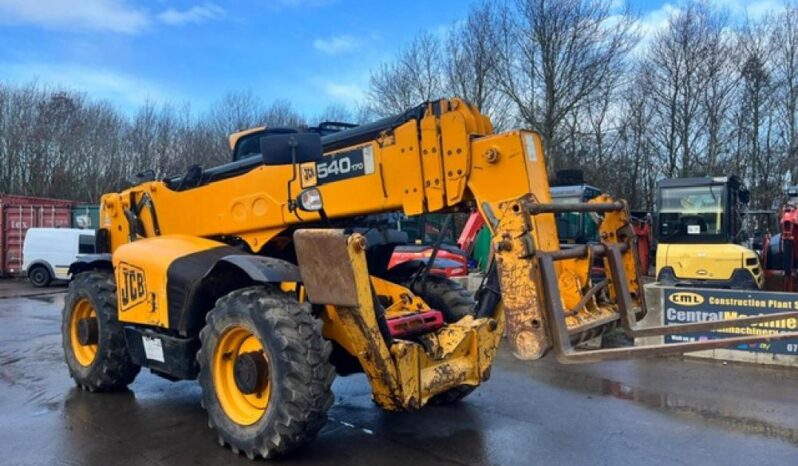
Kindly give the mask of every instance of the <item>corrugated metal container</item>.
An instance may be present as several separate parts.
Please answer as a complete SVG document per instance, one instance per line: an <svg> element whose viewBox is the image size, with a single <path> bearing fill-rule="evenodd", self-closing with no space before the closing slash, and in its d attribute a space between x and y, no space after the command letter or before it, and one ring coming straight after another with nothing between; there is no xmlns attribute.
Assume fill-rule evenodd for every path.
<svg viewBox="0 0 798 466"><path fill-rule="evenodd" d="M99 205L87 204L79 204L72 207L72 228L89 229L95 229L99 228Z"/></svg>
<svg viewBox="0 0 798 466"><path fill-rule="evenodd" d="M71 224L71 201L23 196L5 195L0 195L0 276L18 274L22 272L22 252L24 239L28 229L36 227L52 227L69 228Z"/></svg>

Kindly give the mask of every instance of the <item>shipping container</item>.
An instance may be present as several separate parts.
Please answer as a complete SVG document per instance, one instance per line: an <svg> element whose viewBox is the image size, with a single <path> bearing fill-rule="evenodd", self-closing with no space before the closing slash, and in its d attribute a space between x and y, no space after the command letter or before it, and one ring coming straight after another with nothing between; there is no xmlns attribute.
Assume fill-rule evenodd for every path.
<svg viewBox="0 0 798 466"><path fill-rule="evenodd" d="M64 200L10 195L0 195L0 276L22 274L22 252L25 235L28 229L36 227L63 228L70 228L72 219L71 210L73 202Z"/></svg>
<svg viewBox="0 0 798 466"><path fill-rule="evenodd" d="M99 228L99 205L87 204L78 204L73 206L71 215L72 217L72 228L87 229L95 229Z"/></svg>

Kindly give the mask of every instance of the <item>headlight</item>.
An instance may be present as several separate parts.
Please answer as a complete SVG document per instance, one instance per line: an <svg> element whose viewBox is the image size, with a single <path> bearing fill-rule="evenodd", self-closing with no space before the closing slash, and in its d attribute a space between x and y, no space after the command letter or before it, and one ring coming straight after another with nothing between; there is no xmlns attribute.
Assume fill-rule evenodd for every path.
<svg viewBox="0 0 798 466"><path fill-rule="evenodd" d="M306 211L319 211L323 208L323 204L321 194L317 188L313 187L314 188L309 188L302 191L297 200L297 204L300 209Z"/></svg>

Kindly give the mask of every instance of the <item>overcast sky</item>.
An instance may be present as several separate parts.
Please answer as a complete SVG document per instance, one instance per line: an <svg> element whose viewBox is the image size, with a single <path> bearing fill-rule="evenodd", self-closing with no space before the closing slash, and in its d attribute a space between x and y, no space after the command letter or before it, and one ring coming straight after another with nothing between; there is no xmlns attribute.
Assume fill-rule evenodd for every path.
<svg viewBox="0 0 798 466"><path fill-rule="evenodd" d="M129 112L148 99L157 102L187 102L200 111L225 92L252 90L268 101L280 98L290 100L301 113L317 114L330 104L350 105L360 99L367 86L369 73L424 28L443 35L448 25L465 18L470 2L457 0L373 0L232 0L228 1L164 0L0 0L0 81L23 84L32 80L82 91L95 98L107 99ZM680 1L643 0L630 2L641 15L643 31L650 34L664 25L669 13L678 8ZM781 0L714 0L726 7L733 16L759 15L782 6Z"/></svg>

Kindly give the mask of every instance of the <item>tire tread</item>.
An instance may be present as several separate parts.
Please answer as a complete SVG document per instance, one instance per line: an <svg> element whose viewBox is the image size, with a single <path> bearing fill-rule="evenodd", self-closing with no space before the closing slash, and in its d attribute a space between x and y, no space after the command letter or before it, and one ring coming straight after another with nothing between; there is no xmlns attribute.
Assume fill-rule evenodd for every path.
<svg viewBox="0 0 798 466"><path fill-rule="evenodd" d="M91 392L114 391L123 389L133 382L140 371L140 366L134 364L129 354L124 331L117 318L116 288L113 275L110 271L93 270L77 274L70 283L68 294L63 312L62 333L65 356L71 349L67 335L69 331L69 308L73 299L77 299L79 293L84 293L93 298L93 303L98 320L100 331L97 355L87 375L82 375L71 365L68 357L65 358L70 369L70 374L80 388Z"/></svg>
<svg viewBox="0 0 798 466"><path fill-rule="evenodd" d="M199 379L202 383L204 403L209 413L209 424L219 435L220 441L251 459L258 457L271 458L284 454L312 440L327 421L327 412L334 400L331 388L335 375L334 367L328 362L333 345L322 337L322 323L292 297L261 285L231 292L218 300L214 309L208 314L206 326L200 332L201 348L197 355L200 371ZM282 402L269 407L276 411L271 421L253 439L243 442L210 415L209 404L215 402L215 394L209 369L213 349L206 344L211 340L211 334L225 313L238 308L245 308L251 313L261 312L271 331L278 337L274 339L290 372L279 380L272 380L272 390L280 390Z"/></svg>

